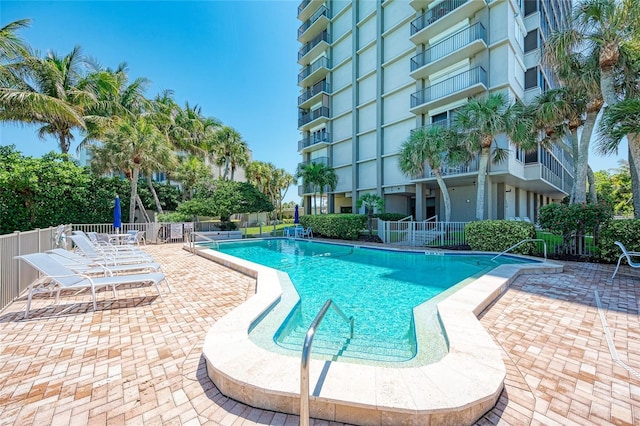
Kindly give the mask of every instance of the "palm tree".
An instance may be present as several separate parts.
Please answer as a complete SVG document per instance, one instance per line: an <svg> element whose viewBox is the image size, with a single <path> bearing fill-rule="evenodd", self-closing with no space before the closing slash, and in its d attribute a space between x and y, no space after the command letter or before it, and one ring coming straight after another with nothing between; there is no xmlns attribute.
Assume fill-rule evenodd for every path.
<svg viewBox="0 0 640 426"><path fill-rule="evenodd" d="M95 171L101 173L107 171L123 172L130 183L131 190L129 223L134 223L136 201L138 200L137 187L138 179L141 171L152 169L156 163L158 152L165 152L169 148L167 139L151 122L143 117L135 119L119 119L114 126L110 127L105 133L103 143L92 146L91 151L93 156L92 167Z"/></svg>
<svg viewBox="0 0 640 426"><path fill-rule="evenodd" d="M216 132L215 141L212 151L216 158L215 163L220 166L224 166L223 180L234 179L235 170L239 167L245 167L248 163L249 157L248 153L249 151L247 143L243 139L239 132L228 126L224 126Z"/></svg>
<svg viewBox="0 0 640 426"><path fill-rule="evenodd" d="M483 221L484 215L485 185L489 161L496 137L500 134L506 134L514 145L519 146L526 150L531 150L537 146L532 128L532 123L524 114L524 106L519 102L509 105L505 96L501 93L495 93L481 99L472 99L459 109L454 122L460 133L461 141L468 152L479 156L477 187L476 218ZM498 162L504 160L509 152L496 146L493 150L493 161Z"/></svg>
<svg viewBox="0 0 640 426"><path fill-rule="evenodd" d="M296 181L295 177L282 168L280 168L275 170L274 177L274 196L278 212L278 218L282 220L283 201L290 186L294 184Z"/></svg>
<svg viewBox="0 0 640 426"><path fill-rule="evenodd" d="M602 104L601 99L596 93L590 96L583 83L584 73L580 76L576 73L573 79L568 79L567 83L564 88L550 90L538 96L529 107L534 124L534 129L543 133L542 145L547 147L554 143L559 143L561 147L565 146L563 140L569 139L574 161L574 183L570 199L572 203L586 203L586 186L588 179L589 168L588 159L590 141L597 114ZM596 189L590 187L591 191Z"/></svg>
<svg viewBox="0 0 640 426"><path fill-rule="evenodd" d="M453 152L456 145L455 134L451 129L438 125L431 125L433 126L419 128L412 131L409 137L400 147L399 164L400 169L404 174L414 178L424 175L426 163L428 165L436 179L442 195L445 209L445 222L449 222L451 215L451 202L447 187L442 175L442 166L449 162L450 156Z"/></svg>
<svg viewBox="0 0 640 426"><path fill-rule="evenodd" d="M625 87L625 82L637 75L638 69L631 73L624 65L634 63L638 55L638 43L640 43L640 11L636 0L584 0L576 4L573 12L572 27L554 34L555 42L545 44L545 56L558 74L562 74L564 68L571 66L576 56L596 59L599 76L598 83L602 99L611 108L624 98L636 96ZM640 139L628 134L629 146L629 161L632 166L633 188L638 197L634 197L636 216L640 217L640 183L637 178L640 174L640 145ZM637 81L633 81L633 86L637 87Z"/></svg>
<svg viewBox="0 0 640 426"><path fill-rule="evenodd" d="M332 192L337 185L337 176L333 168L323 163L310 161L310 163L298 166L297 178L301 178L304 184L310 186L314 195L314 215L317 214L317 203L316 194L319 194L320 200L322 200L325 192L328 188Z"/></svg>
<svg viewBox="0 0 640 426"><path fill-rule="evenodd" d="M365 193L359 197L356 203L356 206L358 209L364 206L366 212L368 216L368 221L367 221L369 236L371 239L372 235L372 228L374 209L382 210L384 207L384 199L377 194L371 193Z"/></svg>
<svg viewBox="0 0 640 426"><path fill-rule="evenodd" d="M17 123L38 124L42 125L38 131L39 138L44 138L50 135L57 137L61 152L67 155L73 136L72 131L77 129L84 130L86 125L83 116L84 108L95 101L95 96L84 84L85 73L92 66L82 54L80 47L76 46L68 55L61 57L54 53L49 53L44 59L29 55L9 68L3 67L3 81L12 82L10 86L0 87L0 120Z"/></svg>

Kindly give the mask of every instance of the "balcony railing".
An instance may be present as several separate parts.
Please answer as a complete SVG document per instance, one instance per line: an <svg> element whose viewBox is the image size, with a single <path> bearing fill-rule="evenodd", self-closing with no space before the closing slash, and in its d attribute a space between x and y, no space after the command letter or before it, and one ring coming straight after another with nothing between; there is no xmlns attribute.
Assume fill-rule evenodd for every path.
<svg viewBox="0 0 640 426"><path fill-rule="evenodd" d="M326 166L331 166L331 162L329 157L317 157L303 162L299 162L297 170L299 171L306 166L310 164L323 164Z"/></svg>
<svg viewBox="0 0 640 426"><path fill-rule="evenodd" d="M443 40L435 44L411 59L411 70L412 72L419 68L437 60L470 44L477 40L484 40L486 44L486 30L482 24L479 22L471 26L458 32Z"/></svg>
<svg viewBox="0 0 640 426"><path fill-rule="evenodd" d="M304 67L298 76L298 83L299 83L316 71L321 68L325 68L330 69L330 62L329 58L323 56L312 63Z"/></svg>
<svg viewBox="0 0 640 426"><path fill-rule="evenodd" d="M411 108L436 100L470 87L481 83L487 86L487 78L486 71L481 67L477 67L459 74L418 91L411 95Z"/></svg>
<svg viewBox="0 0 640 426"><path fill-rule="evenodd" d="M311 0L303 0L298 7L298 16L311 2Z"/></svg>
<svg viewBox="0 0 640 426"><path fill-rule="evenodd" d="M446 15L469 1L479 1L477 0L445 0L426 12L418 18L411 22L411 34L412 36L423 29L432 24Z"/></svg>
<svg viewBox="0 0 640 426"><path fill-rule="evenodd" d="M298 105L303 103L320 93L330 93L330 87L328 83L324 80L315 84L309 88L303 93L298 97Z"/></svg>
<svg viewBox="0 0 640 426"><path fill-rule="evenodd" d="M324 106L317 109L304 114L299 117L298 123L298 127L304 126L304 125L309 123L321 117L329 118L329 107Z"/></svg>
<svg viewBox="0 0 640 426"><path fill-rule="evenodd" d="M456 165L451 165L445 164L441 165L441 172L442 176L446 176L462 174L471 173L477 172L479 167L479 157L477 156L470 161L464 164ZM435 177L432 170L429 170L429 177Z"/></svg>
<svg viewBox="0 0 640 426"><path fill-rule="evenodd" d="M307 43L299 50L298 55L298 60L299 60L312 50L314 47L323 41L329 43L329 35L327 30L325 30L319 34Z"/></svg>
<svg viewBox="0 0 640 426"><path fill-rule="evenodd" d="M298 142L298 152L310 146L320 143L330 143L330 135L327 133L322 133L324 134L315 135L307 137L303 139Z"/></svg>
<svg viewBox="0 0 640 426"><path fill-rule="evenodd" d="M328 18L328 10L325 6L321 6L313 15L298 28L298 38L302 36L307 29L309 29L313 23L317 21L322 15Z"/></svg>

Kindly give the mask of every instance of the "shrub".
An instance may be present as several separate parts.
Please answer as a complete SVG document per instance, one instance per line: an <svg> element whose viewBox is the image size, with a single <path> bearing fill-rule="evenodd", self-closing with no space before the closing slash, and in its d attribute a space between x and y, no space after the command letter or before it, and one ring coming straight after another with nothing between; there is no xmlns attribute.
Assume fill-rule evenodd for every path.
<svg viewBox="0 0 640 426"><path fill-rule="evenodd" d="M366 227L367 219L367 215L351 214L325 214L321 215L305 215L300 217L300 222L302 226L312 228L314 235L318 235L323 237L330 238L353 240L357 240L359 236L360 231Z"/></svg>
<svg viewBox="0 0 640 426"><path fill-rule="evenodd" d="M378 218L384 221L397 221L403 219L408 216L406 215L408 214L396 213L377 213L379 214L374 214L374 217Z"/></svg>
<svg viewBox="0 0 640 426"><path fill-rule="evenodd" d="M472 250L485 251L501 252L507 249L525 239L535 239L536 235L535 226L531 223L515 221L501 220L487 220L472 222L466 225L465 230L467 242L470 246ZM533 254L536 246L534 242L527 242L512 251L515 253L524 254Z"/></svg>
<svg viewBox="0 0 640 426"><path fill-rule="evenodd" d="M598 260L608 263L615 263L622 251L613 243L618 240L624 244L628 251L640 251L640 219L629 219L627 220L614 220L610 221L604 225L601 230L598 246L599 250L598 255Z"/></svg>

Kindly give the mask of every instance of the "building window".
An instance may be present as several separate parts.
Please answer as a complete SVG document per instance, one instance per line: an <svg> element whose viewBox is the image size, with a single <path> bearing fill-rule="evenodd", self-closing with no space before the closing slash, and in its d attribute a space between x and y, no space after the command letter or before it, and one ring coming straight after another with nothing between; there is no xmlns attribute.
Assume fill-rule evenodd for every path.
<svg viewBox="0 0 640 426"><path fill-rule="evenodd" d="M538 0L525 0L524 3L524 12L525 16L534 13L538 11Z"/></svg>
<svg viewBox="0 0 640 426"><path fill-rule="evenodd" d="M538 71L537 67L536 67L526 70L525 75L525 90L533 88L538 86Z"/></svg>
<svg viewBox="0 0 640 426"><path fill-rule="evenodd" d="M539 40L538 33L537 29L533 29L535 30L529 32L526 36L524 40L524 52L527 53L538 48L538 42Z"/></svg>

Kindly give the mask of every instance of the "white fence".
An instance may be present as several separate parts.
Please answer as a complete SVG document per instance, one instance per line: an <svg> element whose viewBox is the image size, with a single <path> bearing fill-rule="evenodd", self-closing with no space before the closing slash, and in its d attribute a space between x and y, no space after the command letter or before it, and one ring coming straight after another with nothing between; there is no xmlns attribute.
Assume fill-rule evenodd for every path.
<svg viewBox="0 0 640 426"><path fill-rule="evenodd" d="M193 222L176 223L168 223L156 222L146 223L141 223L127 224L123 223L121 228L119 229L119 233L125 233L130 230L145 231L145 242L155 243L176 242L188 242L190 233L194 231L194 226ZM77 230L107 234L117 233L112 224L69 224L67 229L67 233Z"/></svg>
<svg viewBox="0 0 640 426"><path fill-rule="evenodd" d="M55 247L55 235L58 227L49 228L23 232L16 232L12 234L0 235L0 311L4 308L18 297L34 280L38 278L38 274L33 268L18 260L14 259L15 256L49 250Z"/></svg>
<svg viewBox="0 0 640 426"><path fill-rule="evenodd" d="M464 228L468 222L406 221L386 221L378 220L378 235L384 243L389 244L403 245L419 247L422 246L458 246L466 244Z"/></svg>

